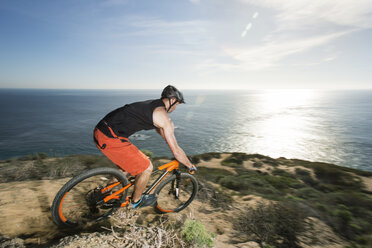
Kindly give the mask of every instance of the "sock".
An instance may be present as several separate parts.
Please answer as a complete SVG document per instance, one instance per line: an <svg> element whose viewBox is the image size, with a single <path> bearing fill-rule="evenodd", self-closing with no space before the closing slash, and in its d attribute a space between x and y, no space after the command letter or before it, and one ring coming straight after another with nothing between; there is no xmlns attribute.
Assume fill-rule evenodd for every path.
<svg viewBox="0 0 372 248"><path fill-rule="evenodd" d="M135 207L142 201L143 195L142 194L140 200L136 201L138 202L133 202L130 204L134 207Z"/></svg>

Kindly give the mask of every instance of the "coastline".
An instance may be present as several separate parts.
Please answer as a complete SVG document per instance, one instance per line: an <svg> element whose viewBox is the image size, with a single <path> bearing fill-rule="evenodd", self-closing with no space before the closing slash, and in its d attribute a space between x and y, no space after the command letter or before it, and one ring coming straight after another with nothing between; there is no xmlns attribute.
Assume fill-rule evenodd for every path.
<svg viewBox="0 0 372 248"><path fill-rule="evenodd" d="M300 221L303 231L297 234L297 242L303 247L327 246L340 247L351 244L362 245L371 243L372 226L367 222L372 216L372 172L364 171L330 164L293 159L279 158L275 159L257 154L231 153L206 153L192 156L192 160L198 167L197 178L201 187L196 200L186 210L171 216L169 221L183 223L190 217L203 223L209 232L215 233L214 243L215 247L237 247L234 242L251 248L260 243L260 238L239 227L237 216L247 216L248 212L258 208L268 211L265 207L274 204L291 204L284 205L288 214L293 208L303 212L305 217ZM57 239L68 235L60 232L50 220L50 206L55 194L68 179L86 169L105 166L116 167L103 156L87 155L75 155L61 158L55 157L49 158L44 153L17 159L0 161L0 200L0 224L1 244L23 236L23 243L27 246L43 244L47 247ZM138 225L147 226L156 225L156 216L150 208L138 213L137 219L142 219ZM163 157L161 158L152 158L155 167L171 160ZM327 240L311 240L311 236L322 235L327 235ZM308 229L309 225L315 225L322 228ZM83 234L79 233L77 240ZM148 157L153 154L147 152ZM111 233L103 232L107 236Z"/></svg>

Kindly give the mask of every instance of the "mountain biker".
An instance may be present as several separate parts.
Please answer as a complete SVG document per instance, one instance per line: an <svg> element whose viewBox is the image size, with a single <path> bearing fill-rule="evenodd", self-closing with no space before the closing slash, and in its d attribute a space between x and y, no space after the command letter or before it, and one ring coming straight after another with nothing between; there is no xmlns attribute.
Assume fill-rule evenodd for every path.
<svg viewBox="0 0 372 248"><path fill-rule="evenodd" d="M155 129L166 141L175 158L191 170L196 170L196 168L190 161L183 150L178 145L174 133L174 127L172 122L168 115L169 113L173 112L180 103L185 103L182 93L173 86L169 85L163 89L160 99L156 99L131 103L110 112L97 124L94 130L94 140L99 150L124 171L136 177L134 190L131 204L132 208L139 208L152 205L157 201L154 195L142 195L152 172L153 166L149 158L134 145L129 141L128 137L138 131L143 130Z"/></svg>

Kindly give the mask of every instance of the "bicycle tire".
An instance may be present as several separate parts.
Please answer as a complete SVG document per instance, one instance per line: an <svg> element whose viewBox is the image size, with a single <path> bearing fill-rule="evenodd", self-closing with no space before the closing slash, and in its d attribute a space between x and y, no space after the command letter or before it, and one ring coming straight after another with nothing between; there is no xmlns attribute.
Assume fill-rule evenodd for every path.
<svg viewBox="0 0 372 248"><path fill-rule="evenodd" d="M107 185L107 180L116 179L121 184L115 186L115 190L123 187L128 184L128 181L124 174L118 170L113 168L95 168L82 173L68 181L59 191L56 195L51 208L53 222L61 227L76 227L100 220L110 215L119 208L119 206L107 207L107 204L104 208L97 205L92 206L92 197L96 194L94 190L100 187L100 186L95 187L89 184L87 180L95 180L95 176L97 176L99 180L93 182L98 184L102 181L106 181L106 185L102 185L103 187ZM64 198L68 195L72 202L75 201L81 201L77 203L76 210L69 211L73 206L69 201ZM128 191L126 189L117 201L123 202L126 198ZM89 213L93 208L95 213L98 209L98 214ZM90 209L87 213L83 212L88 208ZM100 212L104 212L104 210L108 210L104 213L100 214ZM82 188L79 192L78 186Z"/></svg>
<svg viewBox="0 0 372 248"><path fill-rule="evenodd" d="M175 189L172 189L172 185L176 184L177 180L177 176L173 175L160 183L158 187L156 188L154 193L157 197L157 201L154 205L154 210L158 213L163 214L173 212L178 212L182 210L188 206L192 202L196 195L198 191L198 183L196 179L191 175L187 173L181 173L179 176L179 185L178 196L176 196L177 193ZM172 194L173 198L168 196Z"/></svg>

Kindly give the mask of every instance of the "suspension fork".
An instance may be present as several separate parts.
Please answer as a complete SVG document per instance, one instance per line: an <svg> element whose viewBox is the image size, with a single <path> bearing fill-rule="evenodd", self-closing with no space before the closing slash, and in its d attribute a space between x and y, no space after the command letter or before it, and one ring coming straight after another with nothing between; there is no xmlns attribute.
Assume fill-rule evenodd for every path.
<svg viewBox="0 0 372 248"><path fill-rule="evenodd" d="M181 173L180 171L176 169L174 172L174 173L176 176L176 180L174 181L172 181L171 191L175 193L175 199L178 199L179 197L179 186L181 177ZM176 182L176 186L174 190L174 182Z"/></svg>

